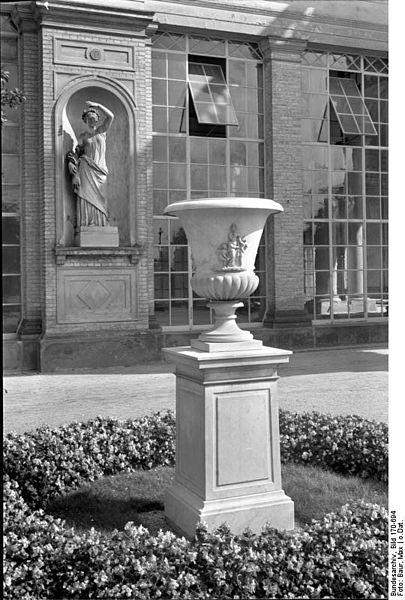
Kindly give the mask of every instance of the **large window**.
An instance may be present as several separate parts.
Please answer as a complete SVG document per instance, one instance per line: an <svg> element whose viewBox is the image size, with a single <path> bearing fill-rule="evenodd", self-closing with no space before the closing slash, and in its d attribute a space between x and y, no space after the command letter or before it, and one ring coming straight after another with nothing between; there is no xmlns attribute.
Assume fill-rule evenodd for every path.
<svg viewBox="0 0 405 600"><path fill-rule="evenodd" d="M2 260L3 266L2 285L3 333L15 333L21 316L20 235L20 111L6 108L5 113L7 120L2 126ZM18 39L16 33L11 27L7 17L1 15L1 36L2 66L9 74L8 86L12 89L19 86L18 75Z"/></svg>
<svg viewBox="0 0 405 600"><path fill-rule="evenodd" d="M388 147L387 135L388 71L387 61L380 58L308 52L305 56L302 73L305 114L303 121L304 157L304 258L306 307L315 320L358 319L383 318L388 315Z"/></svg>
<svg viewBox="0 0 405 600"><path fill-rule="evenodd" d="M154 37L152 58L153 114L153 144L155 315L162 326L199 327L210 324L212 316L206 307L207 301L194 295L189 284L193 268L185 234L177 219L163 216L163 210L168 204L179 200L206 197L239 196L264 197L263 93L262 72L262 57L254 44L163 34ZM266 307L266 286L265 249L261 244L255 269L261 280L259 288L238 312L239 323L262 322Z"/></svg>

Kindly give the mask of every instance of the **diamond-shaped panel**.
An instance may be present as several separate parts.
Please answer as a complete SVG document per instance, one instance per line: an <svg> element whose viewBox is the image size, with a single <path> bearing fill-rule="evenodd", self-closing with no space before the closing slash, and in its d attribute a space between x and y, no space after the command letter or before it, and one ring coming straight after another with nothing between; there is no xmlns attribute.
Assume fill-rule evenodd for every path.
<svg viewBox="0 0 405 600"><path fill-rule="evenodd" d="M97 310L103 307L103 306L111 296L110 291L99 281L92 281L87 283L83 289L76 296L91 310Z"/></svg>

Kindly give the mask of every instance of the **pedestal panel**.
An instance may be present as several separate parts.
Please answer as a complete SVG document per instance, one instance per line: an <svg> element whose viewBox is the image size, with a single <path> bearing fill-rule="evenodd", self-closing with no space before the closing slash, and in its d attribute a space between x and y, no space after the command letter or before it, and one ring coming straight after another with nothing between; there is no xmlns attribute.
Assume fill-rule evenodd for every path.
<svg viewBox="0 0 405 600"><path fill-rule="evenodd" d="M256 481L271 481L271 448L270 444L269 409L270 395L267 390L253 390L242 393L225 393L216 395L215 399L216 421L216 455L217 459L216 472L217 487L224 485L250 483Z"/></svg>

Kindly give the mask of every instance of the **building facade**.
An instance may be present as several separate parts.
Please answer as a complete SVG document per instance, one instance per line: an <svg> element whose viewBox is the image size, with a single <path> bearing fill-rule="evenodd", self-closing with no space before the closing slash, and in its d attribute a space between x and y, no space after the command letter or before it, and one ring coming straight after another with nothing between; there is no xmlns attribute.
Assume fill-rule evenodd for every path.
<svg viewBox="0 0 405 600"><path fill-rule="evenodd" d="M193 267L184 231L177 219L163 215L164 208L173 201L205 197L234 196L272 198L283 206L285 212L268 220L255 265L261 284L238 314L238 322L267 344L289 349L387 341L388 311L388 67L387 4L383 2L200 0L35 1L1 3L2 66L10 73L10 87L20 87L28 99L19 110L6 110L7 122L2 126L3 178L3 310L4 366L8 369L55 370L61 368L124 365L159 359L162 346L184 345L202 329L209 327L212 317L204 299L195 296L189 285ZM76 147L84 126L80 116L87 100L112 110L114 121L106 136L108 222L118 230L119 245L81 246L77 241L77 204L66 156Z"/></svg>

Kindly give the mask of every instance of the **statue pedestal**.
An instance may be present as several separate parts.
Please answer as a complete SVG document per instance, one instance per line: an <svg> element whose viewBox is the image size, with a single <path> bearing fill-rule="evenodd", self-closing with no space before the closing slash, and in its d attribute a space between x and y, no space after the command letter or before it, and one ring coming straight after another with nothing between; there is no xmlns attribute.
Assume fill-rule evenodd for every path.
<svg viewBox="0 0 405 600"><path fill-rule="evenodd" d="M205 522L211 530L226 522L234 533L241 533L248 527L255 532L260 532L267 522L275 528L288 530L294 528L294 503L284 492L281 486L277 384L277 366L288 362L291 352L267 347L248 350L232 350L232 343L228 351L206 352L189 347L162 349L166 359L176 365L176 409L177 431L176 468L175 481L165 494L165 514L168 522L178 533L192 538L198 523Z"/></svg>
<svg viewBox="0 0 405 600"><path fill-rule="evenodd" d="M75 239L77 247L119 247L119 236L117 227L109 226L89 226L87 227L80 227Z"/></svg>

